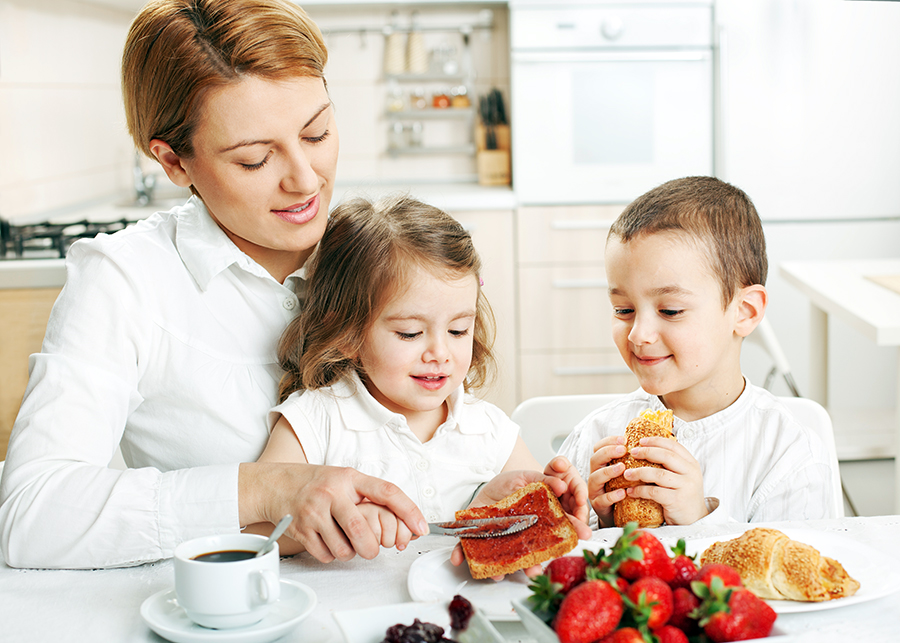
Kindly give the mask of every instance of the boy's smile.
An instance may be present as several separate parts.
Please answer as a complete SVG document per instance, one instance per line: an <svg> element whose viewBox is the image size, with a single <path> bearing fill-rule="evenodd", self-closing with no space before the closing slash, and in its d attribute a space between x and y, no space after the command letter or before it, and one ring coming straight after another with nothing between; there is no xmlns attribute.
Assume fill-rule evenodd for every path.
<svg viewBox="0 0 900 643"><path fill-rule="evenodd" d="M705 247L682 233L673 231L639 235L624 245L618 238L610 238L606 250L606 263L610 298L613 308L613 337L621 355L646 392L663 397L664 404L685 421L707 416L726 407L734 401L744 387L739 361L741 337L735 332L740 308L737 297L723 310L720 282L712 272Z"/></svg>

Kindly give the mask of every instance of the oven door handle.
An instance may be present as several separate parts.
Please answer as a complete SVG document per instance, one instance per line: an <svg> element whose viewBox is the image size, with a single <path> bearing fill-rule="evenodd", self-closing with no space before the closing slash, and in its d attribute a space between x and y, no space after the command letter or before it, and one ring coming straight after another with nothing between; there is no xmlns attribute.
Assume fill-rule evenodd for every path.
<svg viewBox="0 0 900 643"><path fill-rule="evenodd" d="M570 51L562 52L540 51L512 51L512 63L541 64L572 63L639 62L699 62L710 61L712 57L711 50L685 50L659 51L655 50L641 51L604 51L582 52Z"/></svg>

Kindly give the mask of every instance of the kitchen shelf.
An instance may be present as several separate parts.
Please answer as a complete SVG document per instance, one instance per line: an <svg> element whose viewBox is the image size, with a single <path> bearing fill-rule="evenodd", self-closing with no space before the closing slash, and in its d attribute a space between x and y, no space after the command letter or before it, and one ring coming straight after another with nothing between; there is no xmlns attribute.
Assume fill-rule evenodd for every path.
<svg viewBox="0 0 900 643"><path fill-rule="evenodd" d="M385 80L388 82L409 83L434 83L438 82L455 83L459 84L469 80L469 75L462 72L454 74L434 73L414 74L410 73L398 74L385 74Z"/></svg>
<svg viewBox="0 0 900 643"><path fill-rule="evenodd" d="M472 118L476 115L474 107L462 108L450 108L430 108L410 110L392 111L386 111L386 117L390 120L402 120L407 121L428 120L449 119L453 118L464 119Z"/></svg>
<svg viewBox="0 0 900 643"><path fill-rule="evenodd" d="M389 147L387 151L390 156L401 156L428 155L433 154L437 155L450 154L456 154L475 155L476 148L474 144L450 146L430 146L408 147Z"/></svg>

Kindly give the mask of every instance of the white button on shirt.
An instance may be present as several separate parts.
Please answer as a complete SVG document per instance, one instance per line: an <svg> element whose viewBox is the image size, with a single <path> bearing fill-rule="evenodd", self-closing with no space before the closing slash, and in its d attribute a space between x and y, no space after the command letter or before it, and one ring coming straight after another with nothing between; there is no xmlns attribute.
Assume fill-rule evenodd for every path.
<svg viewBox="0 0 900 643"><path fill-rule="evenodd" d="M283 329L294 316L304 285L300 270L281 284L240 251L210 217L197 197L167 213L158 213L124 231L74 243L67 256L67 282L51 314L41 354L30 357L31 378L10 442L0 496L0 546L9 565L44 567L102 567L133 564L168 557L179 542L196 536L238 531L238 463L256 459L267 441L266 413L274 403L281 371L276 362L276 346ZM123 472L105 468L120 440L124 458L133 468Z"/></svg>

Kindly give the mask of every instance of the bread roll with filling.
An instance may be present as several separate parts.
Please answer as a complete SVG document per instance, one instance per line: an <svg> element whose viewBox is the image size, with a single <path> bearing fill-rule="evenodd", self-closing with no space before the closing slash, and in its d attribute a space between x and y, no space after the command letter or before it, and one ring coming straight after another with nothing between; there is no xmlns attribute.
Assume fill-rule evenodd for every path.
<svg viewBox="0 0 900 643"><path fill-rule="evenodd" d="M673 431L673 412L669 409L661 411L645 411L629 423L625 430L626 442L626 456L611 461L610 465L621 462L625 464L626 469L641 467L663 468L659 464L637 459L630 455L631 449L640 445L640 440L645 437L655 436L675 439ZM664 521L663 509L658 503L649 499L627 497L613 506L614 522L617 527L623 527L630 522L637 522L640 528L659 527ZM637 482L627 481L623 475L607 482L604 491L609 492L617 489L636 486Z"/></svg>

